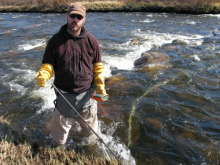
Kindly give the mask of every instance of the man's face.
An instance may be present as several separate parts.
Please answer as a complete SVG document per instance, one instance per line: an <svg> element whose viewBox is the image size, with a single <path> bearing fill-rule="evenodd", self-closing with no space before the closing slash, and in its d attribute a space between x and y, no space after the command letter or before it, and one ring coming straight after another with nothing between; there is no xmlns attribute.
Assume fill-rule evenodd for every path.
<svg viewBox="0 0 220 165"><path fill-rule="evenodd" d="M77 14L67 14L67 24L68 28L67 26L69 32L71 32L71 34L78 34L79 36L82 27L83 27L85 21L85 17L82 16Z"/></svg>

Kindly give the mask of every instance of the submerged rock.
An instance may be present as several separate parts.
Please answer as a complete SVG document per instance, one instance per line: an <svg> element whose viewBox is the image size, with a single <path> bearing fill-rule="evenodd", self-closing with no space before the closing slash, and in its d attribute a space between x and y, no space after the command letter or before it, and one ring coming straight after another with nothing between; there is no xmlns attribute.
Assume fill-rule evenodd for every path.
<svg viewBox="0 0 220 165"><path fill-rule="evenodd" d="M111 92L115 93L115 94L119 92L120 94L124 94L125 93L131 88L135 86L135 84L126 77L124 76L113 76L109 78L106 81L106 86L111 86L112 88L111 87ZM120 89L120 91L117 90Z"/></svg>
<svg viewBox="0 0 220 165"><path fill-rule="evenodd" d="M108 78L106 82L107 85L121 84L121 83L126 81L129 79L127 77L123 76L113 76L109 78Z"/></svg>
<svg viewBox="0 0 220 165"><path fill-rule="evenodd" d="M165 45L167 46L163 46L162 49L165 50L173 50L177 49L177 46L173 45Z"/></svg>
<svg viewBox="0 0 220 165"><path fill-rule="evenodd" d="M130 43L132 45L139 45L140 43L140 39L134 38L136 39L132 39Z"/></svg>
<svg viewBox="0 0 220 165"><path fill-rule="evenodd" d="M160 121L156 119L150 118L146 118L146 120L150 126L151 125L154 129L160 129L164 128L163 123Z"/></svg>
<svg viewBox="0 0 220 165"><path fill-rule="evenodd" d="M134 61L134 66L138 68L141 67L142 67L149 64L158 63L164 62L168 60L169 58L170 57L166 54L161 52L146 52L142 53L140 58Z"/></svg>
<svg viewBox="0 0 220 165"><path fill-rule="evenodd" d="M173 40L172 43L174 45L186 45L188 44L184 41L176 39L177 40Z"/></svg>
<svg viewBox="0 0 220 165"><path fill-rule="evenodd" d="M133 45L142 45L147 41L149 41L147 39L143 40L136 38L135 38L131 40L130 44Z"/></svg>

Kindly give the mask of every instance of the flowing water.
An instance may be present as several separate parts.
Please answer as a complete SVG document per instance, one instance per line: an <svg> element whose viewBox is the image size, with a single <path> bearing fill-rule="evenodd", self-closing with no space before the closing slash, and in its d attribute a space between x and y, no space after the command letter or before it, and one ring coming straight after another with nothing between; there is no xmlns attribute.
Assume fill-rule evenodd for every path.
<svg viewBox="0 0 220 165"><path fill-rule="evenodd" d="M102 114L102 108L99 107L100 134L113 151L124 161L132 164L220 164L220 106L220 36L213 36L212 32L220 29L220 15L185 15L158 13L108 13L88 13L85 28L98 38L102 52L106 76L106 89L110 97L109 101L101 103L107 115ZM66 23L66 14L6 13L0 13L0 115L10 120L14 129L27 135L35 142L43 144L50 138L47 128L53 111L55 95L51 85L53 78L48 82L45 88L38 88L35 81L35 74L41 65L42 56L48 39L59 30L62 25ZM134 68L134 61L139 58L143 52L150 52L163 53L170 58L159 63L152 63L142 68ZM134 45L130 43L133 38L140 39L142 44ZM77 138L70 134L72 140Z"/></svg>

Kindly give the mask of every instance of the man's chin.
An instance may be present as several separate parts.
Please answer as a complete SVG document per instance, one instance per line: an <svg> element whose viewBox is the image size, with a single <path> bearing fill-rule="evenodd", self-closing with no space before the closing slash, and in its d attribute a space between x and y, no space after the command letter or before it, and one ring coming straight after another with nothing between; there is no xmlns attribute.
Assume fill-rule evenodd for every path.
<svg viewBox="0 0 220 165"><path fill-rule="evenodd" d="M76 33L80 30L78 29L72 29L73 34L74 33Z"/></svg>
<svg viewBox="0 0 220 165"><path fill-rule="evenodd" d="M79 31L79 29L77 28L72 28L68 30L72 31L71 32L75 33Z"/></svg>

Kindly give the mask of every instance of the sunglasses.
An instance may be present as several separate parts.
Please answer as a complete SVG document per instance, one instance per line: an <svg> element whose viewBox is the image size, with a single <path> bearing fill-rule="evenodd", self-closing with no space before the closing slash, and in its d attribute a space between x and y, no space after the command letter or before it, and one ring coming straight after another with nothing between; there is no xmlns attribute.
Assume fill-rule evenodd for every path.
<svg viewBox="0 0 220 165"><path fill-rule="evenodd" d="M74 14L72 14L68 16L73 19L76 18L79 20L82 20L83 18L83 16Z"/></svg>

